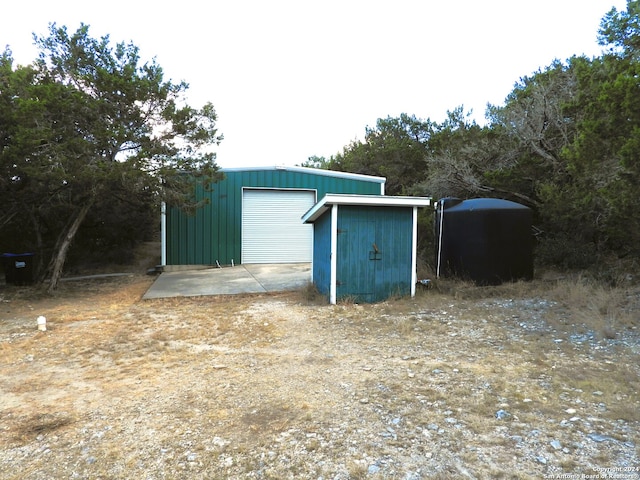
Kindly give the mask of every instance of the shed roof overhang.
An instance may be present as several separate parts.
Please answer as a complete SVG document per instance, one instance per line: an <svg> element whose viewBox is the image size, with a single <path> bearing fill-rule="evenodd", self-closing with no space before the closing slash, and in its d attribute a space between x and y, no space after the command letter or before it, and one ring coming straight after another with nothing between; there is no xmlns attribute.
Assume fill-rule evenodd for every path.
<svg viewBox="0 0 640 480"><path fill-rule="evenodd" d="M376 195L342 194L327 194L308 211L302 217L303 223L313 223L329 209L334 205L363 206L400 207L427 207L431 205L431 197L392 196Z"/></svg>

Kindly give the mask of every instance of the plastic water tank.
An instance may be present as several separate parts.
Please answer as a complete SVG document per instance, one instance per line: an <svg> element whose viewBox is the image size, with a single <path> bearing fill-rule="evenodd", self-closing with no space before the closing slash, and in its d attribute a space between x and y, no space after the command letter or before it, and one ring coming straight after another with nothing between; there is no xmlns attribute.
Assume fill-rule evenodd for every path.
<svg viewBox="0 0 640 480"><path fill-rule="evenodd" d="M522 279L529 280L533 278L533 253L532 212L530 208L514 202L491 198L481 198L462 200L455 198L443 198L436 205L435 231L436 241L436 262L437 276L442 277L454 276L487 285Z"/></svg>

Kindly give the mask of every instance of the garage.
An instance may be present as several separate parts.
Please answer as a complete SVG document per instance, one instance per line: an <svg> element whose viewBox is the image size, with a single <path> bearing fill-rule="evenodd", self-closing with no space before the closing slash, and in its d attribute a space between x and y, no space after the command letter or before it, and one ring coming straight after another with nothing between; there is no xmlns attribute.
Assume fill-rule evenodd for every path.
<svg viewBox="0 0 640 480"><path fill-rule="evenodd" d="M242 219L242 248L241 253L243 263L308 263L312 261L313 239L313 229L311 225L302 223L301 218L315 203L315 191L307 190L249 189L244 188L243 192Z"/></svg>
<svg viewBox="0 0 640 480"><path fill-rule="evenodd" d="M166 204L162 211L161 221L162 265L167 269L188 266L220 266L244 264L293 263L311 263L313 248L313 227L301 222L301 218L318 200L328 193L371 195L384 195L385 178L365 175L303 167L277 166L272 167L228 168L221 169L224 178L207 188L194 183L194 198L201 206L194 211L182 211L179 205Z"/></svg>

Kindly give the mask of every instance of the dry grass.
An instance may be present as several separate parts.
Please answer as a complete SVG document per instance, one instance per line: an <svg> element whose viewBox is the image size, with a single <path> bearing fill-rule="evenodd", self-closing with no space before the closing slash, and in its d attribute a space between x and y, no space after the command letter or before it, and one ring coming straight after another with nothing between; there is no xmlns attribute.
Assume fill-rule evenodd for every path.
<svg viewBox="0 0 640 480"><path fill-rule="evenodd" d="M573 325L595 332L602 338L609 339L615 339L619 332L638 326L638 316L637 305L632 303L633 295L628 288L620 287L614 288L577 275L576 278L559 282L555 286L550 292L551 296L564 304L570 312Z"/></svg>
<svg viewBox="0 0 640 480"><path fill-rule="evenodd" d="M593 473L590 466L617 466L623 443L634 441L640 426L637 314L637 291L630 286L610 288L582 278L518 283L480 288L468 283L442 281L410 298L396 298L366 306L347 301L332 307L310 287L288 294L139 300L153 279L134 275L114 280L64 284L54 299L27 288L1 291L4 321L0 323L0 393L4 402L0 426L0 462L17 462L26 478L70 476L63 464L83 478L125 478L129 476L219 478L262 476L266 478L390 478L388 469L419 462L425 478L539 478L553 466L563 472ZM587 452L585 436L594 432L609 435L619 443ZM37 332L34 318L43 313L49 320L49 331ZM558 439L569 453L554 451L548 441ZM49 458L38 453L43 444L51 445ZM550 459L548 465L538 462L531 451ZM508 411L508 418L496 420L497 410ZM16 451L33 451L17 460Z"/></svg>
<svg viewBox="0 0 640 480"><path fill-rule="evenodd" d="M76 420L65 412L57 412L53 413L36 413L26 417L18 419L19 426L15 431L15 435L12 441L23 444L36 440L39 436L52 434L63 428L73 424Z"/></svg>

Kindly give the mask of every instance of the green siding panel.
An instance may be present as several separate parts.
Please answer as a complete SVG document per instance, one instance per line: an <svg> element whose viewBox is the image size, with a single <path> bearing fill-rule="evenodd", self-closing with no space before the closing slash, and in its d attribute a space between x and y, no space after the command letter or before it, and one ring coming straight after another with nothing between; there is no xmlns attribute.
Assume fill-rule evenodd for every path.
<svg viewBox="0 0 640 480"><path fill-rule="evenodd" d="M344 175L320 170L296 168L267 168L248 169L223 169L226 178L214 185L210 192L198 187L196 194L198 200L208 199L209 204L197 210L195 215L190 216L176 208L167 207L166 228L166 264L171 265L215 265L216 261L223 265L242 262L241 253L241 244L242 192L243 188L279 188L310 189L316 191L316 201L328 193L379 195L381 191L381 179L374 177Z"/></svg>

